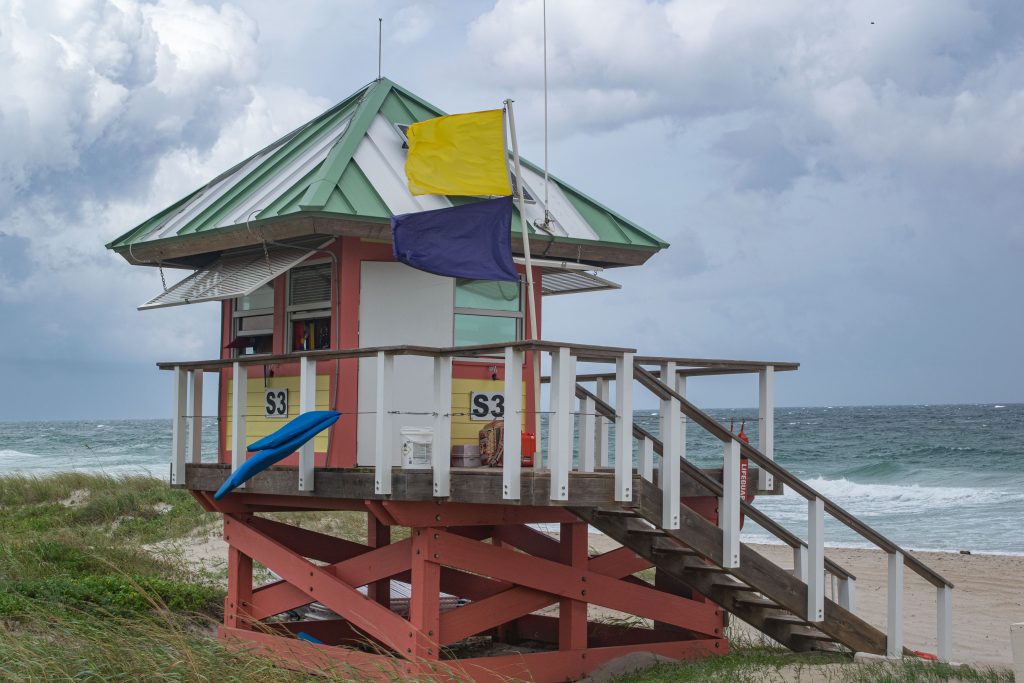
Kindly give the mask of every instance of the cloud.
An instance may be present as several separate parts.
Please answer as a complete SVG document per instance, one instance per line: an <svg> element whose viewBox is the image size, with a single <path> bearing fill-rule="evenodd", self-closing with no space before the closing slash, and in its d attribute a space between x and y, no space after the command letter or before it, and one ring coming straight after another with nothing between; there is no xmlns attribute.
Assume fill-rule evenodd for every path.
<svg viewBox="0 0 1024 683"><path fill-rule="evenodd" d="M135 307L161 290L161 274L153 268L131 268L102 245L328 107L328 101L290 87L259 83L256 25L240 10L227 4L217 8L180 0L157 2L12 3L0 19L0 72L11 93L0 101L0 135L5 153L0 158L0 306L6 323L0 327L0 358L4 363L63 362L109 368L124 375L128 366L150 381L160 378L150 369L155 358L216 356L217 306L205 305L152 313L137 313ZM150 414L164 402L155 398L124 409ZM170 285L184 274L170 269L163 274ZM24 413L24 407L5 406L12 415Z"/></svg>

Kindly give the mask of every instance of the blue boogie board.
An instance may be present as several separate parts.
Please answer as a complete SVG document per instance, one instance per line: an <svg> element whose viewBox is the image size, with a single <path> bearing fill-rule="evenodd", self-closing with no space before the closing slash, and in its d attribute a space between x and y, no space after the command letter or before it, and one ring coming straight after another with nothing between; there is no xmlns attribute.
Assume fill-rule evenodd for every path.
<svg viewBox="0 0 1024 683"><path fill-rule="evenodd" d="M278 462L297 450L308 441L338 420L342 413L335 411L312 411L301 415L270 435L259 440L247 447L248 452L260 451L248 458L222 485L214 495L214 500L219 500L229 492L260 472Z"/></svg>

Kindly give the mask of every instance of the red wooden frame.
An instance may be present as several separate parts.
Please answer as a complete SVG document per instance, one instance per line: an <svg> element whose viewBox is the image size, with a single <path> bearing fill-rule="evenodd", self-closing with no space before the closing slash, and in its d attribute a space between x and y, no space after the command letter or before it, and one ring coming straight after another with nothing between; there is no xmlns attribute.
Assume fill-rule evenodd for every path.
<svg viewBox="0 0 1024 683"><path fill-rule="evenodd" d="M307 510L320 499L305 498L306 506L293 506L295 497L238 493L219 503L196 492L204 508L224 514L224 537L229 546L228 592L220 638L233 647L256 650L288 667L382 679L410 676L450 679L562 681L580 678L607 660L640 650L680 659L726 653L723 612L712 603L662 590L632 575L652 566L624 547L590 556L586 525L562 509L432 502L362 501L367 515L368 543L357 543L253 514L261 511ZM515 656L454 658L450 647L472 636L489 636L493 641L514 644L531 641L534 646ZM649 620L654 628L587 621L588 605L602 606ZM296 621L279 617L316 601L337 614L337 619ZM391 609L390 580L408 581L412 587L407 609ZM269 568L282 579L253 587L253 562ZM560 539L554 539L528 525L536 522L559 523ZM442 607L441 593L459 597L465 604L445 612ZM408 539L392 540L392 526L410 527ZM557 616L535 613L557 604ZM299 633L320 643L294 638Z"/></svg>

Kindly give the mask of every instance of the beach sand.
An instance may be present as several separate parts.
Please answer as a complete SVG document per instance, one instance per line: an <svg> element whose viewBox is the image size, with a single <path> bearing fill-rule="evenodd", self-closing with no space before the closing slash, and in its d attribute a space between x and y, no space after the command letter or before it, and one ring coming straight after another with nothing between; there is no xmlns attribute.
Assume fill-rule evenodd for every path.
<svg viewBox="0 0 1024 683"><path fill-rule="evenodd" d="M915 556L953 583L953 659L958 662L1002 666L1013 664L1009 636L1010 624L1024 621L1024 557L988 555L963 555L956 553L914 552ZM886 623L887 557L881 550L829 548L825 554L856 577L855 611L861 617L884 630ZM936 649L936 589L910 570L904 569L904 644L911 649L934 653ZM792 551L786 546L751 545L757 552L783 567L792 567ZM618 543L605 536L593 533L588 540L592 549L602 551L617 547Z"/></svg>

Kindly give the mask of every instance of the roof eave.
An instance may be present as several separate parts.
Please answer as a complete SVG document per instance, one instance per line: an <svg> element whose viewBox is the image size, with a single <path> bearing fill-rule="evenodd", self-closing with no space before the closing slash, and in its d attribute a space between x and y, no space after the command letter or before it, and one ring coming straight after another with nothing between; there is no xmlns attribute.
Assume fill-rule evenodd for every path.
<svg viewBox="0 0 1024 683"><path fill-rule="evenodd" d="M382 218L322 212L301 211L288 215L257 220L250 223L223 227L215 230L170 237L127 245L114 245L110 247L131 265L188 265L209 260L210 256L224 251L260 244L263 240L279 241L312 235L342 236L391 241L390 220ZM534 233L530 237L531 250L535 255L608 267L641 265L661 249L651 246L613 244L591 240L541 235ZM513 252L523 254L523 245L520 233L512 233Z"/></svg>

